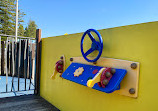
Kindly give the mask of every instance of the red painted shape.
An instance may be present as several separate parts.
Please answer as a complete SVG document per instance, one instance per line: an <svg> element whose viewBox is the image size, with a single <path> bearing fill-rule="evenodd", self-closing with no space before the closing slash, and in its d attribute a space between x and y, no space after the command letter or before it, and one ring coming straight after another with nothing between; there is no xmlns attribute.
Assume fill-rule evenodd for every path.
<svg viewBox="0 0 158 111"><path fill-rule="evenodd" d="M102 87L101 84L101 82L98 82L98 86L101 87Z"/></svg>
<svg viewBox="0 0 158 111"><path fill-rule="evenodd" d="M104 86L103 81L105 79L107 79L109 82L112 77L112 73L111 75L108 79L105 74L107 73L105 72L110 72L111 68L106 68L102 73L100 79L101 87L105 88L105 84Z"/></svg>
<svg viewBox="0 0 158 111"><path fill-rule="evenodd" d="M58 70L63 70L63 63L61 66L60 62L64 60L60 60L56 62L56 69L58 73L60 71ZM62 67L59 69L58 66Z"/></svg>
<svg viewBox="0 0 158 111"><path fill-rule="evenodd" d="M94 70L93 70L92 74L97 74L98 72L98 70L96 69Z"/></svg>

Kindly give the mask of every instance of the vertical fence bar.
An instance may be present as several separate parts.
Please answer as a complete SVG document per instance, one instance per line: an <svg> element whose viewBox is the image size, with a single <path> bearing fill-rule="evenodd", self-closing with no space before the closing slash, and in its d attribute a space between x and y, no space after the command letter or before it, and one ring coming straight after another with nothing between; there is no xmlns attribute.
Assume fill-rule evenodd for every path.
<svg viewBox="0 0 158 111"><path fill-rule="evenodd" d="M6 44L6 48L5 53L6 51L5 56L5 63L6 69L5 67L6 71L6 92L8 92L8 73L7 60L7 56L8 44L8 38L7 36Z"/></svg>
<svg viewBox="0 0 158 111"><path fill-rule="evenodd" d="M35 84L35 94L40 95L40 73L41 69L40 71L41 67L41 29L37 29L36 32L36 69Z"/></svg>
<svg viewBox="0 0 158 111"><path fill-rule="evenodd" d="M12 38L12 84L11 91L14 90L14 80L15 68L15 61L13 60L15 60L14 56L15 58L14 53L14 38Z"/></svg>
<svg viewBox="0 0 158 111"><path fill-rule="evenodd" d="M17 53L17 42L14 42L14 55L13 53L14 61L14 65L13 63L14 69L13 78L13 82L12 80L13 86L12 84L13 91L16 97L16 93L14 85L14 78L16 75L17 71L16 67L17 69L16 65L17 67L17 57L16 59Z"/></svg>
<svg viewBox="0 0 158 111"><path fill-rule="evenodd" d="M1 52L1 35L0 38L0 65L1 63L1 57L2 59ZM2 74L1 71L0 69L0 74Z"/></svg>
<svg viewBox="0 0 158 111"><path fill-rule="evenodd" d="M32 41L30 41L30 48L29 57L30 55L29 60L29 64L30 62L29 69L29 76L30 80L29 89L29 91L31 87L31 83L32 73Z"/></svg>
<svg viewBox="0 0 158 111"><path fill-rule="evenodd" d="M11 51L12 55L11 53L12 57L12 83L11 92L13 88L14 76L14 38L12 38L12 53Z"/></svg>
<svg viewBox="0 0 158 111"><path fill-rule="evenodd" d="M10 39L10 76L14 75L12 73L12 44Z"/></svg>
<svg viewBox="0 0 158 111"><path fill-rule="evenodd" d="M27 42L28 40L26 38L25 44L24 57L24 72L25 84L25 91L26 89L26 82L27 70L27 58L26 60L27 54Z"/></svg>
<svg viewBox="0 0 158 111"><path fill-rule="evenodd" d="M18 61L18 92L20 88L20 75L21 71L20 67L21 63L20 65L21 61L21 39L19 39L19 48Z"/></svg>
<svg viewBox="0 0 158 111"><path fill-rule="evenodd" d="M8 75L9 77L10 74L10 61L9 63L10 59L10 39L9 41L10 37L8 37L8 41L7 54L7 63L8 71L7 69Z"/></svg>
<svg viewBox="0 0 158 111"><path fill-rule="evenodd" d="M29 51L30 49L29 48L30 40L28 39L27 52L27 80L29 77L29 64L30 66L29 61Z"/></svg>
<svg viewBox="0 0 158 111"><path fill-rule="evenodd" d="M1 50L1 75L4 75L4 55L5 45L4 41L1 41L2 45Z"/></svg>
<svg viewBox="0 0 158 111"><path fill-rule="evenodd" d="M36 72L36 42L35 40L32 46L32 76L33 80L32 83L34 84L32 84L34 87L34 91L36 86L35 87L36 76L35 78ZM35 91L34 92L35 94Z"/></svg>

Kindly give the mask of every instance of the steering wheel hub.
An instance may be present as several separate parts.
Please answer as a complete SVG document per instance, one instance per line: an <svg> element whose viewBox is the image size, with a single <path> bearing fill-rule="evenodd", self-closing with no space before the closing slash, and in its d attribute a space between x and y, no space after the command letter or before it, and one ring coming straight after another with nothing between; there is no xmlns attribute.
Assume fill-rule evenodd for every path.
<svg viewBox="0 0 158 111"><path fill-rule="evenodd" d="M99 42L92 42L91 48L94 50L99 50Z"/></svg>

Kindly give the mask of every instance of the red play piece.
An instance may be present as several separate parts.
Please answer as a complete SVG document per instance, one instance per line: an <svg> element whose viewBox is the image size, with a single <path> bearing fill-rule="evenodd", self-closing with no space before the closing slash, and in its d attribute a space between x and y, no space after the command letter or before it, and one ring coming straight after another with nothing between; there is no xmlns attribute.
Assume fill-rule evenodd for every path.
<svg viewBox="0 0 158 111"><path fill-rule="evenodd" d="M62 73L63 71L63 60L60 60L56 62L56 68L57 72Z"/></svg>
<svg viewBox="0 0 158 111"><path fill-rule="evenodd" d="M101 87L102 87L101 84L101 82L98 82L98 86Z"/></svg>
<svg viewBox="0 0 158 111"><path fill-rule="evenodd" d="M94 70L93 70L92 74L94 74L98 73L98 70L96 69Z"/></svg>
<svg viewBox="0 0 158 111"><path fill-rule="evenodd" d="M103 84L103 82L106 78L109 82L112 77L112 73L111 76L107 78L106 76L106 72L110 72L111 68L106 68L102 73L100 79L101 87L105 88L106 85Z"/></svg>

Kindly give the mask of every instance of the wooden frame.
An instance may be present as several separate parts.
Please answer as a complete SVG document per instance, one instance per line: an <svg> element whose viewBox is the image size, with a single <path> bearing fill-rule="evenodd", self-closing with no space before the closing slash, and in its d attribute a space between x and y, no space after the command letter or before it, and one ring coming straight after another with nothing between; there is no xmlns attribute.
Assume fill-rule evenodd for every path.
<svg viewBox="0 0 158 111"><path fill-rule="evenodd" d="M120 90L117 90L113 93L116 93L122 95L131 97L136 98L138 97L138 91L139 75L139 68L140 66L138 62L129 61L125 60L122 60L110 58L105 58L101 57L95 64L93 63L88 62L82 57L73 57L73 61L71 62L74 62L86 64L100 66L107 67L116 68L125 69L127 70L127 74L126 75L122 81L120 85ZM134 69L131 68L131 64L134 63L138 64L136 65L138 66ZM132 88L134 88L135 91L134 94L130 94L129 90ZM92 57L87 57L90 59L95 59Z"/></svg>

